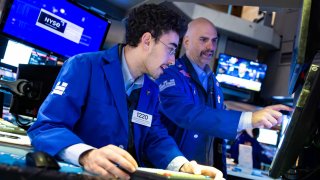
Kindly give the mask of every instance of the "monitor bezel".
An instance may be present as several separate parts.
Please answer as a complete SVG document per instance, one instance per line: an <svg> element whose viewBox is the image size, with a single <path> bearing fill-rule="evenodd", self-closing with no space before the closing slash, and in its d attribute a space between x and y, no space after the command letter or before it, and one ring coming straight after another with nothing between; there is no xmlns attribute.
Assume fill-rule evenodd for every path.
<svg viewBox="0 0 320 180"><path fill-rule="evenodd" d="M312 145L312 139L315 134L316 130L319 129L319 122L316 122L316 118L319 114L319 103L320 97L319 93L320 89L320 67L317 65L311 65L309 69L310 69L303 87L301 92L299 94L299 98L294 111L291 119L285 130L284 135L279 142L279 146L272 163L269 172L270 177L277 178L282 175L285 175L286 172L295 165L295 162L304 148L304 147ZM316 66L318 71L310 75L310 70Z"/></svg>

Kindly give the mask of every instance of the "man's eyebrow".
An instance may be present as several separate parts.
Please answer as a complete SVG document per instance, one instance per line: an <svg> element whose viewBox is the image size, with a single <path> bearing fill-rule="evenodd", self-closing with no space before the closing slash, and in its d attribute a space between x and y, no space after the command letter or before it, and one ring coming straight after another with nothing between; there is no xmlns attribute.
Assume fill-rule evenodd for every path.
<svg viewBox="0 0 320 180"><path fill-rule="evenodd" d="M199 39L210 39L209 37L204 36L200 36ZM212 39L218 39L218 36L211 38Z"/></svg>
<svg viewBox="0 0 320 180"><path fill-rule="evenodd" d="M179 46L175 43L168 43L170 44L176 48Z"/></svg>
<svg viewBox="0 0 320 180"><path fill-rule="evenodd" d="M199 39L209 39L209 37L204 36L200 36Z"/></svg>

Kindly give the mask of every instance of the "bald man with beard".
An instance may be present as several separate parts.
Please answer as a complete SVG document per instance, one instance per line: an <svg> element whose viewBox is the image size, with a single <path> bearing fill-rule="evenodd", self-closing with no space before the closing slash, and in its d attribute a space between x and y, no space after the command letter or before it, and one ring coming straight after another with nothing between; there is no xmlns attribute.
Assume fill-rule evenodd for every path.
<svg viewBox="0 0 320 180"><path fill-rule="evenodd" d="M200 163L208 165L212 165L222 171L226 177L225 139L235 139L238 132L247 128L270 128L280 122L282 114L278 111L283 110L291 111L291 108L283 105L277 105L269 106L254 112L245 112L225 110L223 102L223 94L219 84L209 65L214 60L214 56L217 45L218 36L217 31L213 23L204 18L198 18L188 23L188 29L183 40L183 44L186 50L186 54L176 60L175 65L167 68L157 81L160 89L160 106L161 120L166 126L169 132L174 138L182 151L188 159L193 159Z"/></svg>

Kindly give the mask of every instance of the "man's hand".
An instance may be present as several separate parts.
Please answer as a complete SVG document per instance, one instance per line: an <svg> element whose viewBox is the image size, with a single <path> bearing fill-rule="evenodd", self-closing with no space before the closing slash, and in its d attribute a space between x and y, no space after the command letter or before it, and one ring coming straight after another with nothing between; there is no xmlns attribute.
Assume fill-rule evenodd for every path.
<svg viewBox="0 0 320 180"><path fill-rule="evenodd" d="M195 161L191 161L184 164L183 165L180 169L180 172L184 172L188 173L201 175L208 176L209 176L215 179L216 180L223 180L223 173L219 170L213 167L201 165L196 163Z"/></svg>
<svg viewBox="0 0 320 180"><path fill-rule="evenodd" d="M268 106L262 109L255 112L253 112L252 119L252 124L254 128L270 128L275 125L280 123L281 121L282 113L278 112L281 110L288 111L292 111L293 109L289 107L284 105L279 104L277 105Z"/></svg>
<svg viewBox="0 0 320 180"><path fill-rule="evenodd" d="M88 171L92 173L97 174L105 178L111 178L130 179L130 177L125 171L132 173L135 172L138 165L134 159L129 153L122 149L116 146L112 145L108 145L103 147L99 149L90 150L84 153L80 156L79 161L82 166ZM122 168L120 170L119 166Z"/></svg>

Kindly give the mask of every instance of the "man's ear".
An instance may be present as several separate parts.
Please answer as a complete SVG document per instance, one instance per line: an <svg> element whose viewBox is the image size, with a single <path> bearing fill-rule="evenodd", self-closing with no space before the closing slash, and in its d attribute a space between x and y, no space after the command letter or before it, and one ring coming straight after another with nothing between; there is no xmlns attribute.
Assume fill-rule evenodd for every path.
<svg viewBox="0 0 320 180"><path fill-rule="evenodd" d="M189 42L189 37L188 36L184 36L183 40L183 44L185 48L188 48L190 41Z"/></svg>
<svg viewBox="0 0 320 180"><path fill-rule="evenodd" d="M142 35L141 40L141 42L144 50L145 49L149 49L152 41L152 37L153 38L151 34L152 33L146 32Z"/></svg>

